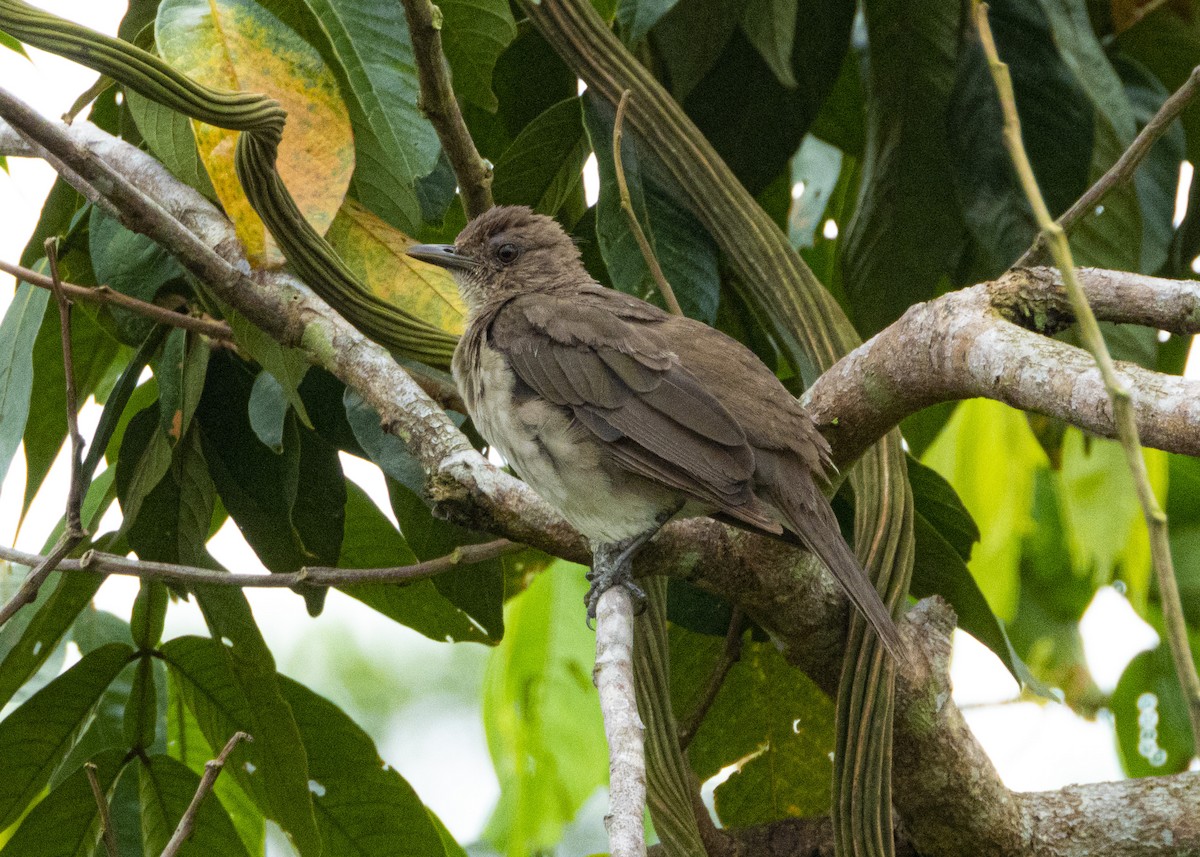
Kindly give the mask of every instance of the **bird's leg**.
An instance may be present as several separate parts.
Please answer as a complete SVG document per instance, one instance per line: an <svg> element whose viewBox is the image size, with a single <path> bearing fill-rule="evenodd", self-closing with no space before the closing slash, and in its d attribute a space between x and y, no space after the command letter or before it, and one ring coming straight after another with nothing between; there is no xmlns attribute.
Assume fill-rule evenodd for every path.
<svg viewBox="0 0 1200 857"><path fill-rule="evenodd" d="M624 586L630 593L638 613L644 609L646 597L644 590L634 582L632 574L632 563L639 550L683 507L681 503L673 508L660 513L650 528L638 535L616 542L597 542L592 544L593 560L592 569L585 575L591 585L585 597L589 623L596 618L596 610L601 594L616 585Z"/></svg>

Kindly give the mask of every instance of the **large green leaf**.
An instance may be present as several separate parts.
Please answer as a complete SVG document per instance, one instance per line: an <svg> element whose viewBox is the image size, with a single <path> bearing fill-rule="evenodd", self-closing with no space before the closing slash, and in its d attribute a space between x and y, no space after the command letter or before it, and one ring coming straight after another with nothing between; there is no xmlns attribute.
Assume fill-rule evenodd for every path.
<svg viewBox="0 0 1200 857"><path fill-rule="evenodd" d="M211 199L217 198L212 183L200 160L191 121L182 114L147 98L125 87L123 94L131 116L149 149L160 162L178 179Z"/></svg>
<svg viewBox="0 0 1200 857"><path fill-rule="evenodd" d="M27 606L4 626L0 638L0 707L7 703L24 683L46 662L79 614L90 602L104 579L101 575L74 572L60 575L52 591L48 585L44 585L36 603Z"/></svg>
<svg viewBox="0 0 1200 857"><path fill-rule="evenodd" d="M47 784L54 769L63 758L103 692L126 664L133 651L127 645L111 644L87 654L69 670L42 689L0 723L0 758L4 759L4 775L0 780L0 830L9 827Z"/></svg>
<svg viewBox="0 0 1200 857"><path fill-rule="evenodd" d="M396 771L382 761L371 738L337 706L297 682L280 675L280 687L297 720L309 760L310 789L323 844L322 857L440 857L444 852L441 836L415 791Z"/></svg>
<svg viewBox="0 0 1200 857"><path fill-rule="evenodd" d="M989 22L1002 58L1008 65L1028 153L1047 207L1057 217L1087 188L1095 131L1095 110L1085 92L1059 54L1049 24L1037 0L1001 0L989 6ZM973 238L975 259L970 275L981 278L996 276L1030 246L1036 233L1034 218L1003 142L1003 120L999 99L978 38L966 39L958 61L957 77L951 101L948 126L954 182L962 203L964 218Z"/></svg>
<svg viewBox="0 0 1200 857"><path fill-rule="evenodd" d="M162 852L187 808L199 785L200 777L185 765L169 756L157 755L142 760L138 766L141 804L141 833L146 854L158 854ZM201 804L195 815L192 831L179 853L183 857L204 857L208 855L239 857L248 853L218 795L210 795Z"/></svg>
<svg viewBox="0 0 1200 857"><path fill-rule="evenodd" d="M685 207L682 200L657 181L644 166L646 160L630 133L623 138L622 161L634 209L655 255L685 314L710 323L715 319L720 287L716 245L700 223ZM584 98L585 123L597 158L601 182L600 197L597 206L597 238L614 287L662 306L662 299L630 229L626 213L621 207L612 155L613 115L611 107L591 96Z"/></svg>
<svg viewBox="0 0 1200 857"><path fill-rule="evenodd" d="M90 857L99 835L99 811L84 768L78 767L32 809L0 852L0 857ZM96 776L103 793L108 791L127 762L125 752L110 748L91 760L96 766Z"/></svg>
<svg viewBox="0 0 1200 857"><path fill-rule="evenodd" d="M442 595L430 579L405 584L375 583L339 587L343 591L397 622L408 626L434 640L488 642L494 640L465 613ZM337 564L339 568L367 568L416 563L417 559L401 535L358 485L348 484L345 537Z"/></svg>
<svg viewBox="0 0 1200 857"><path fill-rule="evenodd" d="M177 444L187 433L203 389L210 352L208 340L201 336L175 328L167 335L162 354L155 368L160 397L159 412L162 430L171 444Z"/></svg>
<svg viewBox="0 0 1200 857"><path fill-rule="evenodd" d="M1192 738L1185 704L1166 643L1162 643L1154 649L1140 653L1131 661L1122 674L1110 703L1116 726L1118 748L1123 768L1130 777L1158 776L1185 771L1193 755Z"/></svg>
<svg viewBox="0 0 1200 857"><path fill-rule="evenodd" d="M963 249L966 232L951 178L950 150L944 133L956 72L964 6L932 0L868 0L865 10L870 48L867 92L868 132L860 194L844 248L843 265L846 291L853 305L855 325L865 338L897 319L910 304L935 296Z"/></svg>
<svg viewBox="0 0 1200 857"><path fill-rule="evenodd" d="M493 69L498 58L518 33L507 0L440 0L437 4L443 18L441 30L443 49L451 67L454 91L459 98L491 111L496 111L497 101L491 87Z"/></svg>
<svg viewBox="0 0 1200 857"><path fill-rule="evenodd" d="M270 654L262 643L242 593L216 588L196 593L212 627L235 644L230 648L208 638L178 637L162 645L163 657L210 748L221 748L235 731L247 731L255 740L241 743L231 754L226 769L265 815L277 821L302 855L320 853L321 847L308 784L309 778L307 756L291 708L283 698Z"/></svg>
<svg viewBox="0 0 1200 857"><path fill-rule="evenodd" d="M785 817L821 815L828 812L832 774L831 755L834 743L833 702L804 675L786 663L772 644L752 641L744 644L740 660L733 666L688 749L688 758L701 781L710 777L729 765L737 765L737 771L717 788L715 796L718 815L726 827L765 823ZM673 704L681 717L689 716L703 695L724 646L720 638L696 635L674 625L670 630Z"/></svg>
<svg viewBox="0 0 1200 857"><path fill-rule="evenodd" d="M510 145L495 167L493 193L498 204L526 205L541 213L554 216L582 186L582 167L591 147L584 130L579 98L571 97L551 107L531 122Z"/></svg>
<svg viewBox="0 0 1200 857"><path fill-rule="evenodd" d="M1003 620L1014 617L1020 588L1020 565L1023 535L1032 528L1031 509L1035 471L1045 467L1045 457L1022 414L994 401L978 399L962 403L935 442L927 450L922 461L946 479L953 487L981 531L981 539L968 565L993 611Z"/></svg>
<svg viewBox="0 0 1200 857"><path fill-rule="evenodd" d="M48 291L23 283L18 288L0 326L0 482L5 477L12 458L21 442L29 412L34 370L32 356L37 335L49 298Z"/></svg>
<svg viewBox="0 0 1200 857"><path fill-rule="evenodd" d="M146 236L130 231L95 206L91 211L88 230L91 259L96 282L124 294L146 301L152 301L161 289L172 281L183 278L183 269L173 256ZM145 339L155 322L120 307L105 308L114 320L116 333L128 345L138 345Z"/></svg>
<svg viewBox="0 0 1200 857"><path fill-rule="evenodd" d="M354 132L356 166L350 192L375 213L393 225L412 234L423 220L416 189L416 180L432 172L440 149L436 134L417 106L419 85L405 16L393 6L362 0L305 0L326 34L336 56L335 68Z"/></svg>
<svg viewBox="0 0 1200 857"><path fill-rule="evenodd" d="M490 750L501 786L500 801L484 836L509 854L536 852L557 843L563 828L593 791L606 781L607 768L602 721L591 677L595 640L582 620L580 606L587 587L582 567L561 561L535 578L527 590L509 602L506 612L507 633L489 661L484 688L484 721Z"/></svg>
<svg viewBox="0 0 1200 857"><path fill-rule="evenodd" d="M116 467L116 484L123 514L122 531L127 533L137 522L143 504L171 467L172 455L170 445L159 424L158 407L157 403L136 414L130 421L123 437ZM162 520L153 520L147 526L161 526Z"/></svg>
<svg viewBox="0 0 1200 857"><path fill-rule="evenodd" d="M1200 459L1181 455L1170 455L1169 460L1169 489L1165 508L1170 524L1170 544L1186 619L1194 627L1200 628L1200 564L1192 559L1200 555L1200 504L1195 503L1200 494Z"/></svg>
<svg viewBox="0 0 1200 857"><path fill-rule="evenodd" d="M622 29L622 35L627 43L635 43L642 40L650 30L679 0L617 0L616 18Z"/></svg>
<svg viewBox="0 0 1200 857"><path fill-rule="evenodd" d="M128 529L127 535L131 546L141 559L195 566L212 567L213 563L205 547L208 538L215 502L215 489L209 474L198 431L191 431L176 449L166 474L144 499L137 519Z"/></svg>

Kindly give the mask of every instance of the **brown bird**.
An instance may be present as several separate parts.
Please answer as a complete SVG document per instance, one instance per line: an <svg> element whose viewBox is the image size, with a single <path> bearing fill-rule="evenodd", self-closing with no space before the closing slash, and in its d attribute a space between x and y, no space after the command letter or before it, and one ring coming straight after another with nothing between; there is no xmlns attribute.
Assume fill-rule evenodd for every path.
<svg viewBox="0 0 1200 857"><path fill-rule="evenodd" d="M715 329L596 283L586 272L575 244L555 221L523 207L495 207L466 225L453 245L414 245L411 256L445 267L454 275L468 310L468 326L454 354L453 373L475 427L527 483L591 541L594 555L589 616L603 590L620 583L639 593L630 576L633 554L669 519L678 514L708 514L753 531L800 543L819 557L894 656L904 649L890 614L842 536L831 507L819 488L832 469L829 446L800 404L748 348Z"/></svg>

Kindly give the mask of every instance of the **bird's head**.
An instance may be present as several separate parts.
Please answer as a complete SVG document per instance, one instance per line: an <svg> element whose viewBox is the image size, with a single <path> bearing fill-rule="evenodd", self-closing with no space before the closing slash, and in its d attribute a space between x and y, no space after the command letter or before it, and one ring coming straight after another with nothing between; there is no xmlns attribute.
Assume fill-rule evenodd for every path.
<svg viewBox="0 0 1200 857"><path fill-rule="evenodd" d="M577 282L583 270L579 252L573 241L557 222L524 206L497 206L473 220L461 231L453 245L415 245L406 252L411 256L448 269L453 275L469 310L475 311L489 302L516 294L552 290L564 283Z"/></svg>

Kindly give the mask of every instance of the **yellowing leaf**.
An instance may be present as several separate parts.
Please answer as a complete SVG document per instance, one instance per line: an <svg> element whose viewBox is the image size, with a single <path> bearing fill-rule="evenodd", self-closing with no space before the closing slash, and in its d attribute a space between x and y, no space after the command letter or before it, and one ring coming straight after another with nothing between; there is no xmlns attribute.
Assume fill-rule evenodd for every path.
<svg viewBox="0 0 1200 857"><path fill-rule="evenodd" d="M465 311L453 279L445 270L407 256L406 250L416 242L352 200L347 200L330 227L327 238L337 252L355 274L376 296L449 332L459 334L464 328Z"/></svg>
<svg viewBox="0 0 1200 857"><path fill-rule="evenodd" d="M278 100L289 113L277 161L278 172L307 220L323 235L328 229L346 193L354 166L354 148L348 114L338 92L337 79L314 48L253 0L164 0L159 8L155 32L157 48L165 60L184 73L213 88L264 93ZM238 133L194 121L198 149L217 194L253 264L279 264L283 259L244 195L234 172L234 154Z"/></svg>

